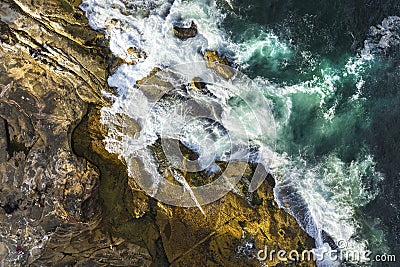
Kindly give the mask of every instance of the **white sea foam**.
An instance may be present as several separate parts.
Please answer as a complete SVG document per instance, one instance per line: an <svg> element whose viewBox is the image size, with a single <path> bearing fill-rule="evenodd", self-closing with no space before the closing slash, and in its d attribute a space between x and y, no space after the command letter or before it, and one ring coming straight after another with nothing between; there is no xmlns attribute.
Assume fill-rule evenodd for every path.
<svg viewBox="0 0 400 267"><path fill-rule="evenodd" d="M326 101L336 93L336 84L344 77L354 75L358 81L357 86L362 89L362 74L360 70L368 60L372 60L373 42L366 42L365 48L359 55L349 60L342 71L321 70L321 76L300 84L289 86L280 86L260 77L255 79L253 85L247 79L237 79L235 84L221 80L219 86L209 85L208 89L213 93L214 98L191 92L181 93L180 97L192 98L209 110L213 110L229 136L223 131L218 132L210 125L212 134L206 131L205 122L189 122L193 116L179 106L179 98L157 99L157 108L154 114L155 101L135 87L136 81L146 76L155 67L171 67L178 64L204 61L201 52L207 49L218 50L229 50L236 55L236 63L243 64L255 53L266 53L270 58L291 54L291 50L272 33L265 33L260 37L243 44L231 43L219 24L225 18L212 1L150 1L84 0L81 7L85 11L92 28L104 31L109 39L112 52L117 56L136 65L122 64L108 80L110 86L118 87L118 95L109 97L114 100L113 106L102 108L102 121L110 130L106 143L107 150L120 155L126 162L131 176L133 169L129 158L134 156L140 158L144 169L152 183L154 196L164 180L153 157L147 148L157 140L160 133L170 138L176 138L199 154L205 167L213 160L245 159L251 156L240 148L240 140L251 139L254 146L259 147L259 155L252 160L262 162L272 171L277 182L275 197L279 204L295 216L302 227L316 239L318 248L323 246L321 231L326 231L335 241L346 240L352 247L365 248L366 242L353 239L360 225L354 217L356 208L367 203L376 196L378 183L383 177L374 170L374 160L366 153L350 164L345 164L333 153L317 163L309 164L302 157L292 158L285 154L274 152L270 138L274 134L267 120L260 118L260 114L268 114L268 108L253 98L260 89L267 98L278 97L284 104L279 112L283 114L274 127L278 133L288 125L292 112L292 95L299 93L318 96L324 119L328 123L335 117L335 106L327 106ZM192 20L196 23L199 33L196 37L183 41L173 36L173 25L189 26ZM228 102L235 95L250 102L254 110L249 109L244 105L233 106ZM140 130L132 133L127 122L131 118L140 123ZM176 179L196 198L178 174L174 173ZM364 187L363 177L369 177L371 189ZM385 23L379 31L387 33L390 24ZM260 120L268 131L265 136L261 135L265 129L258 128ZM203 140L211 139L214 150L209 151L210 145ZM216 165L211 164L210 171L216 171ZM239 124L244 125L245 131L237 128ZM226 152L235 146L228 158ZM197 76L196 69L192 69L193 76ZM285 142L282 136L278 136L279 141ZM129 53L132 47L135 53ZM238 143L232 145L232 139Z"/></svg>

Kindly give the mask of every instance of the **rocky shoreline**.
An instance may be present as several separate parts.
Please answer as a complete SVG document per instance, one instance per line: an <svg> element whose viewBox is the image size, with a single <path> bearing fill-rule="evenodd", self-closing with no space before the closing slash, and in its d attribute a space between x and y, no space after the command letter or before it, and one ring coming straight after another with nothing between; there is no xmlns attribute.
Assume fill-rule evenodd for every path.
<svg viewBox="0 0 400 267"><path fill-rule="evenodd" d="M260 262L253 255L266 245L275 249L298 250L311 249L315 243L297 224L294 218L279 208L274 201L273 192L274 181L271 176L255 193L247 192L246 180L240 182L235 193L230 193L218 201L203 207L207 218L196 208L184 208L168 206L148 197L128 175L124 163L119 160L117 155L110 154L106 151L102 140L108 131L100 124L100 107L110 104L102 95L102 90L112 91L107 84L108 74L120 61L112 56L103 35L91 29L83 13L78 7L80 1L6 0L1 2L0 25L0 180L0 266L11 266L260 266ZM206 56L212 61L219 61L217 65L210 63L210 67L224 72L225 59L210 51ZM313 262L296 263L286 262L287 266L313 266ZM194 31L193 25L191 34L184 29L182 39L191 35ZM282 263L267 262L271 267Z"/></svg>

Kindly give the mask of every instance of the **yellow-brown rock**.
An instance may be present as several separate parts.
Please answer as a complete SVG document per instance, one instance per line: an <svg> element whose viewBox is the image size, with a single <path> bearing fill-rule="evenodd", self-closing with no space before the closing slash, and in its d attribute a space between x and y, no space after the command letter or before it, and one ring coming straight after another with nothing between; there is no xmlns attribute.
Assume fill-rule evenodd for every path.
<svg viewBox="0 0 400 267"><path fill-rule="evenodd" d="M232 78L234 76L234 72L231 67L229 62L226 58L218 56L218 52L214 51L206 50L204 56L207 62L207 66L212 69L213 69L223 77L223 78L228 79Z"/></svg>
<svg viewBox="0 0 400 267"><path fill-rule="evenodd" d="M90 29L82 11L64 1L5 1L0 2L0 59L0 134L3 138L0 144L0 266L65 266L71 265L84 266L97 262L98 266L105 265L148 266L153 262L146 246L128 243L123 239L111 236L108 224L102 222L107 209L102 205L100 169L95 166L97 162L77 156L71 142L73 130L87 114L88 105L99 106L107 104L100 91L107 88L107 69L110 53L101 35ZM98 130L92 131L93 147L100 151L104 146L100 140L104 132L98 121L93 120ZM80 145L86 141L80 140Z"/></svg>
<svg viewBox="0 0 400 267"><path fill-rule="evenodd" d="M253 206L240 195L230 193L220 200L216 202L203 207L207 217L204 217L197 208L185 209L174 207L165 207L157 212L157 223L160 229L166 255L173 266L193 266L200 263L204 266L261 266L261 262L255 258L257 251L266 247L277 250L283 249L288 251L310 249L314 246L313 240L297 225L296 220L278 207L273 198L271 178L269 182L265 182L255 193L260 200L258 205ZM281 262L275 257L273 261L264 261L269 266L274 266ZM315 266L314 261L297 262L305 266ZM281 230L285 230L285 235L278 234ZM292 263L292 266L299 266Z"/></svg>
<svg viewBox="0 0 400 267"><path fill-rule="evenodd" d="M274 249L297 249L311 248L314 242L300 228L292 217L275 205L272 192L273 182L270 178L249 199L245 184L239 184L236 193L230 193L218 201L203 207L206 217L197 209L166 206L149 197L137 185L132 177L128 177L126 166L116 155L108 153L103 140L108 131L100 122L100 108L109 104L100 91L109 89L106 80L113 63L106 41L102 35L90 29L83 13L77 7L81 1L69 0L3 0L0 5L0 138L0 265L27 266L261 266L260 262L250 256L266 245ZM228 80L234 73L228 68L228 61L212 51L207 51L205 55L208 65ZM152 79L166 91L170 85L155 75L160 70L155 69L149 76L137 84L142 85ZM203 174L186 174L190 182L209 181ZM125 126L134 131L138 131L139 125L133 121ZM142 88L148 94L153 93L155 87ZM245 243L254 244L252 249L245 248ZM266 262L271 266L277 265L278 261ZM196 81L195 86L201 86L201 81Z"/></svg>

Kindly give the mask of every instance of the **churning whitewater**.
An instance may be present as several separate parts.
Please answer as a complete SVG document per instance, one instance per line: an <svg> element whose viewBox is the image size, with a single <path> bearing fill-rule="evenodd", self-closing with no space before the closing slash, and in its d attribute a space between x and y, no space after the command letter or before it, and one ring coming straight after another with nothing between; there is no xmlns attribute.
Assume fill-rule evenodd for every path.
<svg viewBox="0 0 400 267"><path fill-rule="evenodd" d="M251 33L245 32L241 42L232 39L221 24L235 7L224 3L219 6L213 1L153 1L83 0L81 7L85 12L93 29L104 32L109 39L112 53L125 61L108 80L109 86L117 88L117 95L106 94L113 102L113 106L102 108L102 122L110 129L105 145L108 151L119 154L126 161L130 174L134 172L129 159L133 157L140 159L155 195L163 183L163 175L158 172L157 164L149 149L161 135L167 138L175 138L199 154L200 167L212 173L218 171L216 160L245 160L263 164L266 170L270 171L276 180L275 197L278 204L294 216L298 222L316 241L316 249L328 248L327 235L335 241L345 240L350 248L362 250L368 249L369 235L359 235L361 224L356 215L357 209L373 200L379 192L378 185L384 177L375 170L375 162L367 147L361 147L352 161L346 162L339 156L342 143L318 158L310 157L312 142L324 142L326 136L334 136L340 127L351 127L363 112L363 94L364 76L375 64L374 56L391 46L398 45L394 25L399 25L399 17L389 17L371 31L370 37L359 54L347 57L341 66L335 65L327 60L320 64L314 62L308 51L298 51L290 44L291 40L282 40L271 30L262 27ZM237 75L229 81L208 76L206 68L183 70L175 67L196 62L205 66L204 55L206 50L218 51L229 56L239 69L246 71L256 60L270 69L278 70L281 63L290 61L294 54L300 54L315 74L309 79L295 83L281 83L259 74L251 80L243 75ZM136 82L147 76L156 67L183 73L194 72L193 76L206 75L212 82L208 87L212 97L183 90L169 92L170 97L153 99L137 88ZM318 117L310 129L303 129L306 141L303 146L293 146L293 123L308 119L305 114L311 111ZM351 83L356 90L346 99L349 111L339 112L335 95L343 82ZM189 27L193 21L197 25L198 33L195 37L185 40L174 37L173 26ZM202 120L180 103L180 99L190 99L213 120ZM189 193L193 203L202 209L193 191L177 173L174 177ZM140 124L140 132L134 136L122 117L132 118ZM335 266L332 262L320 261L318 266ZM171 82L178 85L185 81L179 79ZM234 99L246 99L245 104ZM261 94L266 101L259 101Z"/></svg>

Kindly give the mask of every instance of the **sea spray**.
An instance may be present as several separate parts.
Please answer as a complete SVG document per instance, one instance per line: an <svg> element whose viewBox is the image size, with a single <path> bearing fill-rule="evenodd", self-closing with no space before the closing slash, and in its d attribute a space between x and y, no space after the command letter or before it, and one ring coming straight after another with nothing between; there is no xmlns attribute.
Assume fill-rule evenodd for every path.
<svg viewBox="0 0 400 267"><path fill-rule="evenodd" d="M357 237L360 224L355 217L357 208L366 204L377 195L382 175L375 171L375 163L367 148L358 149L356 156L349 156L352 160L343 160L337 153L344 144L337 144L337 149L331 149L330 139L335 140L339 126L352 118L355 113L343 114L339 109L342 102L350 103L356 112L363 113L362 102L363 75L371 65L374 53L385 51L394 43L391 32L396 24L396 17L390 17L382 26L372 30L371 37L360 54L349 58L339 67L328 62L322 67L307 50L299 53L312 67L305 71L298 69L299 73L313 72L311 79L293 84L279 84L261 76L254 79L255 84L245 88L262 93L268 100L268 106L272 106L275 119L274 130L278 133L276 150L271 151L270 141L262 138L257 127L251 130L251 123L247 123L246 134L251 136L252 146L257 148L256 156L245 155L239 149L225 157L226 143L221 135L219 141L219 159L230 160L247 158L264 164L273 174L276 180L275 197L280 206L295 216L301 226L316 239L316 247L324 246L323 230L335 240L347 240L352 248L362 249L367 246L367 240ZM86 13L93 28L104 31L110 40L112 53L117 56L136 65L122 64L108 81L111 86L117 87L118 95L113 97L114 105L102 109L102 122L111 129L106 140L108 151L125 156L130 174L134 175L129 156L139 157L148 176L146 181L151 181L154 190L151 195L156 196L164 177L157 171L157 163L147 148L158 139L157 120L164 118L160 108L153 122L144 122L154 106L145 94L136 88L136 82L146 76L156 67L167 68L178 64L203 61L202 53L207 49L225 51L243 68L259 61L271 71L280 71L280 66L292 60L294 52L291 46L278 38L272 31L261 30L260 34L241 43L232 42L219 24L226 17L213 2L193 1L137 1L126 3L118 1L98 1L84 0L81 7ZM209 88L216 98L209 98L191 93L185 96L203 103L214 103L214 107L218 107L222 126L240 135L240 131L235 130L236 123L227 116L232 109L243 112L243 118L254 112L267 115L266 107L259 106L254 110L246 111L245 106L238 107L238 102L232 101L232 91L227 90L231 85L225 83L222 89L209 84ZM162 129L164 133L180 140L204 157L205 162L211 158L205 155L199 137L192 131L177 136L176 127ZM115 119L124 114L140 123L142 128L135 141L128 133L121 131L121 125ZM172 25L188 26L193 21L197 24L199 33L196 37L183 41L173 36ZM347 99L338 98L342 83L351 81L358 90ZM183 113L169 111L174 105L164 105L166 114L172 112L177 120L187 123ZM302 134L292 131L302 122L308 123ZM346 128L357 127L358 122L352 122ZM325 152L318 158L313 158L320 150ZM299 135L305 143L298 143ZM309 121L307 115L314 117ZM319 148L325 144L326 149ZM219 140L214 140L214 146Z"/></svg>

